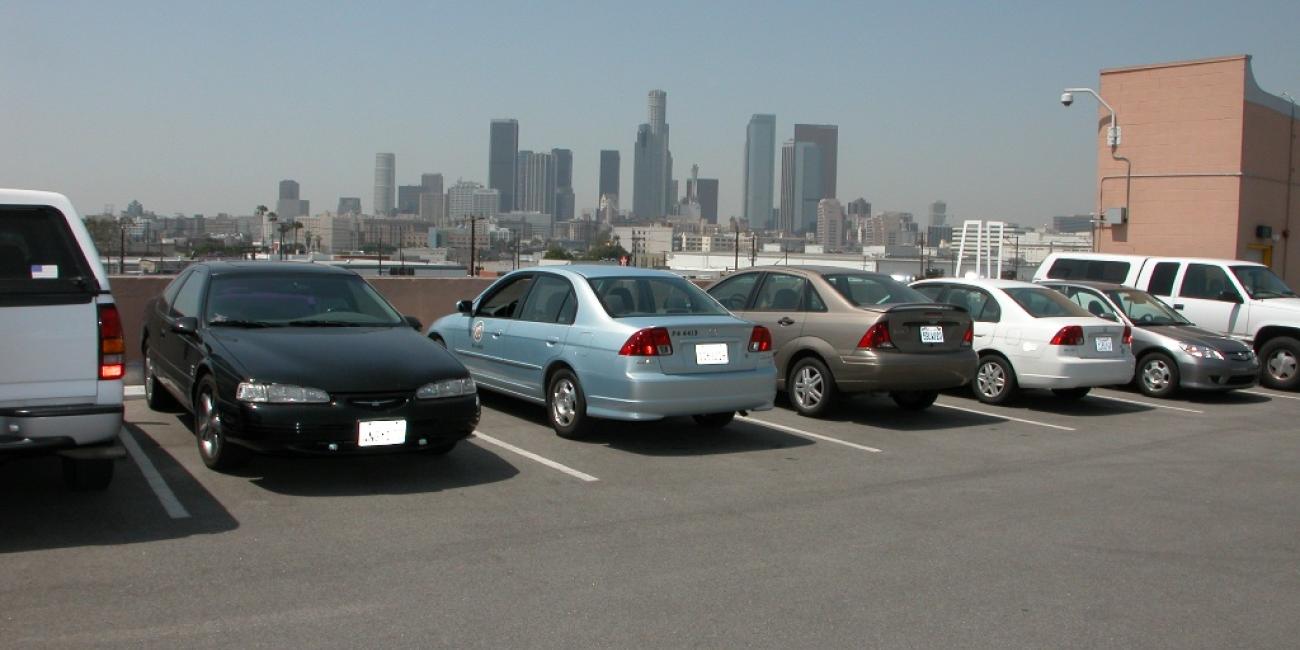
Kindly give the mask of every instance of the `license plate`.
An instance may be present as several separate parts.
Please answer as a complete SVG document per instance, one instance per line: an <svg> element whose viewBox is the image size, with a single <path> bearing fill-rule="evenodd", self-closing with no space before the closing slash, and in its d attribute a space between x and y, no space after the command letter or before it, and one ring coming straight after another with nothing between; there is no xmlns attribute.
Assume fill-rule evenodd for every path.
<svg viewBox="0 0 1300 650"><path fill-rule="evenodd" d="M358 447L363 447L402 444L406 441L406 420L380 420L376 421L359 421Z"/></svg>
<svg viewBox="0 0 1300 650"><path fill-rule="evenodd" d="M921 326L920 331L921 343L944 343L943 331L942 326Z"/></svg>
<svg viewBox="0 0 1300 650"><path fill-rule="evenodd" d="M1098 352L1113 352L1113 338L1109 336L1100 336L1095 338L1095 347Z"/></svg>
<svg viewBox="0 0 1300 650"><path fill-rule="evenodd" d="M695 346L695 351L697 364L702 365L724 365L729 362L728 355L728 346L724 343L716 344L700 344Z"/></svg>

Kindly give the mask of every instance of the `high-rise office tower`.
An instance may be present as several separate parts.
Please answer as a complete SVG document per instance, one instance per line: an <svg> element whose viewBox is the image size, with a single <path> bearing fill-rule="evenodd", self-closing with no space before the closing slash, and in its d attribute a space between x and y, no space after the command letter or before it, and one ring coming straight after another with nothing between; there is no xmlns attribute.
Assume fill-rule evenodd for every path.
<svg viewBox="0 0 1300 650"><path fill-rule="evenodd" d="M717 223L718 211L718 179L698 178L697 167L693 165L692 172L692 178L687 180L687 201L699 205L699 216L711 223Z"/></svg>
<svg viewBox="0 0 1300 650"><path fill-rule="evenodd" d="M771 221L773 202L774 157L775 153L775 114L754 114L748 124L746 137L743 196L743 215L749 222L751 228L762 230L777 227Z"/></svg>
<svg viewBox="0 0 1300 650"><path fill-rule="evenodd" d="M362 211L361 201L361 197L340 197L338 202L337 215L360 215Z"/></svg>
<svg viewBox="0 0 1300 650"><path fill-rule="evenodd" d="M500 201L499 190L484 188L481 184L468 181L460 181L448 189L448 219L452 225L458 226L462 224L463 220L470 217L487 217L498 213Z"/></svg>
<svg viewBox="0 0 1300 650"><path fill-rule="evenodd" d="M819 168L819 174L821 186L819 198L836 198L837 186L837 159L838 125L795 124L794 129L794 141L799 142L806 142L815 144L819 149L821 157Z"/></svg>
<svg viewBox="0 0 1300 650"><path fill-rule="evenodd" d="M942 200L938 200L930 204L930 226L942 226L946 225L947 216L946 211L946 202Z"/></svg>
<svg viewBox="0 0 1300 650"><path fill-rule="evenodd" d="M377 153L376 158L373 209L375 216L390 216L394 213L396 193L395 153Z"/></svg>
<svg viewBox="0 0 1300 650"><path fill-rule="evenodd" d="M517 176L518 170L517 164L519 127L516 119L493 119L490 126L489 174L489 188L499 190L501 199L500 212L508 212L518 208L515 192L518 184Z"/></svg>
<svg viewBox="0 0 1300 650"><path fill-rule="evenodd" d="M845 217L843 208L837 199L821 199L818 204L816 223L816 236L818 243L825 247L826 252L842 249L844 245L845 223Z"/></svg>
<svg viewBox="0 0 1300 650"><path fill-rule="evenodd" d="M633 214L639 217L660 217L669 214L670 204L669 191L672 180L672 164L669 146L669 126L666 121L666 93L661 90L651 90L648 99L649 122L639 125L634 150Z"/></svg>
<svg viewBox="0 0 1300 650"><path fill-rule="evenodd" d="M550 153L522 151L517 156L519 162L517 174L519 181L516 186L516 204L519 211L540 212L554 216L555 206L557 171L556 156Z"/></svg>
<svg viewBox="0 0 1300 650"><path fill-rule="evenodd" d="M444 191L444 182L443 175L439 173L427 173L421 175L421 184L424 193L437 194L442 194Z"/></svg>
<svg viewBox="0 0 1300 650"><path fill-rule="evenodd" d="M282 221L294 221L301 217L309 216L310 212L309 201L300 199L300 186L295 180L282 180L279 184L279 194L276 205L277 217Z"/></svg>
<svg viewBox="0 0 1300 650"><path fill-rule="evenodd" d="M821 171L823 154L815 143L790 140L782 145L781 229L792 234L801 234L816 229L817 209L824 188Z"/></svg>
<svg viewBox="0 0 1300 650"><path fill-rule="evenodd" d="M616 150L600 150L598 201L604 197L613 196L616 204L619 193L620 173L620 152Z"/></svg>
<svg viewBox="0 0 1300 650"><path fill-rule="evenodd" d="M847 206L847 215L854 215L871 216L872 212L872 204L861 197L850 202Z"/></svg>
<svg viewBox="0 0 1300 650"><path fill-rule="evenodd" d="M570 220L574 219L575 201L572 183L573 173L573 158L571 150L558 148L551 151L555 164L555 186L554 211L553 216L555 221Z"/></svg>
<svg viewBox="0 0 1300 650"><path fill-rule="evenodd" d="M412 215L419 213L419 198L424 189L422 185L399 185L397 195L397 214Z"/></svg>

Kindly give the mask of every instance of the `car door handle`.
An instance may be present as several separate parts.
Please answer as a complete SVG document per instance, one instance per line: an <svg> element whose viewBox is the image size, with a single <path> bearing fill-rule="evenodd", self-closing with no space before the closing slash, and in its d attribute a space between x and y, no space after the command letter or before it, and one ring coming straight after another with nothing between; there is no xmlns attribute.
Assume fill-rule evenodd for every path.
<svg viewBox="0 0 1300 650"><path fill-rule="evenodd" d="M787 326L795 324L795 320L788 317L783 317L777 321L777 324L781 326Z"/></svg>
<svg viewBox="0 0 1300 650"><path fill-rule="evenodd" d="M1184 309L1184 304L1176 303L1172 307L1176 310L1180 310L1180 311Z"/></svg>
<svg viewBox="0 0 1300 650"><path fill-rule="evenodd" d="M492 333L493 338L498 338L503 335L503 330L497 330L493 332Z"/></svg>
<svg viewBox="0 0 1300 650"><path fill-rule="evenodd" d="M557 345L559 341L559 337L548 337L546 340L546 345L549 347L553 347Z"/></svg>

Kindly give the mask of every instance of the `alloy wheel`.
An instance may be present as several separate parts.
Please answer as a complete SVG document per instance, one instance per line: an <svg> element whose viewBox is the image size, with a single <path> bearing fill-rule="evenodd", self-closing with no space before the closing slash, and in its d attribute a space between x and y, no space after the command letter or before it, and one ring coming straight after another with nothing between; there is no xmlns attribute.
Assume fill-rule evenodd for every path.
<svg viewBox="0 0 1300 650"><path fill-rule="evenodd" d="M551 403L552 417L555 423L562 427L569 427L575 419L577 408L577 399L575 385L567 378L562 378L554 385Z"/></svg>
<svg viewBox="0 0 1300 650"><path fill-rule="evenodd" d="M804 366L796 375L793 391L795 399L801 407L808 409L814 408L822 401L824 392L824 377L817 369L811 366Z"/></svg>
<svg viewBox="0 0 1300 650"><path fill-rule="evenodd" d="M1289 380L1296 376L1298 365L1297 357L1288 349L1282 348L1275 351L1267 360L1267 372L1276 380L1284 382Z"/></svg>
<svg viewBox="0 0 1300 650"><path fill-rule="evenodd" d="M1149 390L1156 392L1163 391L1172 382L1172 374L1169 365L1162 359L1151 359L1143 366L1142 375L1142 380Z"/></svg>
<svg viewBox="0 0 1300 650"><path fill-rule="evenodd" d="M977 386L980 393L989 398L995 398L1005 390L1007 382L1006 374L1001 364L992 361L981 364L977 376Z"/></svg>
<svg viewBox="0 0 1300 650"><path fill-rule="evenodd" d="M155 399L154 392L155 391L154 384L154 366L150 356L146 351L144 362L145 369L144 384L146 403L153 404Z"/></svg>
<svg viewBox="0 0 1300 650"><path fill-rule="evenodd" d="M222 451L221 447L223 443L220 431L220 417L216 411L211 393L205 392L200 395L199 402L199 416L200 420L199 437L199 444L204 455L209 458L217 458Z"/></svg>

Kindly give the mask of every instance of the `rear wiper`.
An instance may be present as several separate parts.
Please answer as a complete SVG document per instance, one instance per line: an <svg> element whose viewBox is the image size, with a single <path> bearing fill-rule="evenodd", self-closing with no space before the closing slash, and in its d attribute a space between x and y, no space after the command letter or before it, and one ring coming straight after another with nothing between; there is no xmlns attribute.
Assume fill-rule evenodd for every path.
<svg viewBox="0 0 1300 650"><path fill-rule="evenodd" d="M208 322L212 326L222 326L246 328L262 328L275 327L279 326L278 324L256 321L229 319L218 319Z"/></svg>

